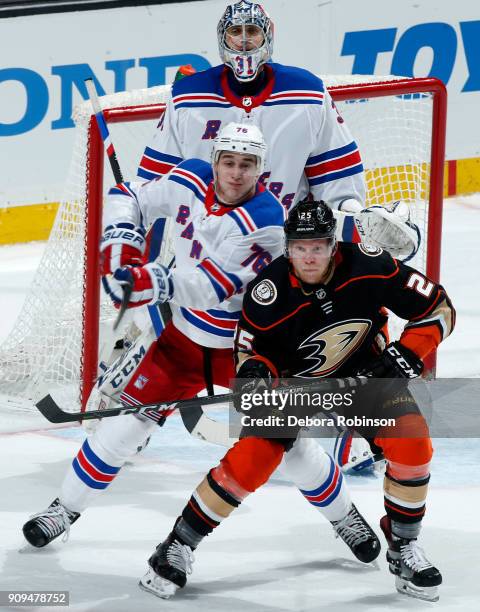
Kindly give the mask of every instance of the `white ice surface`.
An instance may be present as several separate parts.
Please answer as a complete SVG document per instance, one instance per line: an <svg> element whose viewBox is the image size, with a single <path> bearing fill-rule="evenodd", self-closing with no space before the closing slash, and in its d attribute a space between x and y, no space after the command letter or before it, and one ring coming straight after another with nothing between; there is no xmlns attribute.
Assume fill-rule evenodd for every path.
<svg viewBox="0 0 480 612"><path fill-rule="evenodd" d="M58 493L58 486L84 435L82 428L50 426L40 418L2 412L0 416L0 590L69 590L71 611L129 612L137 610L250 612L299 611L405 611L426 609L473 611L479 610L480 523L478 512L480 500L480 448L477 440L436 440L427 514L420 541L445 578L439 603L431 604L397 595L382 552L376 567L359 564L342 542L333 538L330 525L289 485L277 476L253 495L200 546L188 586L170 601L163 601L138 589L137 582L155 545L165 537L196 484L224 453L224 449L190 438L175 415L155 436L147 450L123 471L107 492L74 525L67 545L57 540L45 549L19 552L24 544L20 528L29 515L46 507ZM479 247L480 195L448 201L445 205L442 280L457 309L457 329L439 350L438 369L439 376L480 377ZM4 337L13 323L44 245L33 244L0 248L0 338ZM356 503L379 534L378 521L383 512L381 477L357 477L348 479Z"/></svg>

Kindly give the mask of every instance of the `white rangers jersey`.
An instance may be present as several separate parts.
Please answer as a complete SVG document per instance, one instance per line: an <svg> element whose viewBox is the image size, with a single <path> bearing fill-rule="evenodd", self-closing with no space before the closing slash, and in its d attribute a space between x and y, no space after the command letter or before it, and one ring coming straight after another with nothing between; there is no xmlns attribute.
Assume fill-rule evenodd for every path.
<svg viewBox="0 0 480 612"><path fill-rule="evenodd" d="M213 185L213 173L210 164L198 159L189 159L181 163L162 178L144 183L123 183L110 190L104 213L104 226L124 222L148 226L158 217L171 217L176 266L172 273L174 292L171 304L174 324L181 332L200 345L215 348L228 348L232 346L236 326L240 313L244 287L269 263L281 254L283 246L284 209L275 197L258 182L254 197L235 207L223 206L216 201Z"/></svg>
<svg viewBox="0 0 480 612"><path fill-rule="evenodd" d="M311 192L316 199L323 199L336 208L342 200L353 198L364 206L365 194L363 166L357 146L321 80L307 70L270 63L265 66L266 76L264 88L257 96L238 97L229 85L228 67L221 65L185 78L175 83L167 103L167 108L150 145L145 150L138 172L139 177L149 179L165 174L183 159L195 157L209 161L213 142L220 129L230 122L252 122L262 130L268 146L266 168L261 180L288 210L292 204Z"/></svg>

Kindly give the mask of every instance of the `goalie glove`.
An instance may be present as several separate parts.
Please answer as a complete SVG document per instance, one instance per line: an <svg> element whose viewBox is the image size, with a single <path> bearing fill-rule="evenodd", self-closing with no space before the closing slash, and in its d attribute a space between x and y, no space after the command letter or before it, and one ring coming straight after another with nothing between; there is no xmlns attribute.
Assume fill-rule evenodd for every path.
<svg viewBox="0 0 480 612"><path fill-rule="evenodd" d="M375 378L401 378L408 379L418 377L423 371L424 365L422 360L412 351L403 345L398 341L388 344L383 352L376 358L365 368L358 372L358 376L363 376Z"/></svg>
<svg viewBox="0 0 480 612"><path fill-rule="evenodd" d="M143 256L146 244L145 237L145 230L140 227L136 227L131 223L125 222L107 226L102 237L100 246L101 258L101 275L111 274L117 269L127 265L136 266L140 266L144 263Z"/></svg>
<svg viewBox="0 0 480 612"><path fill-rule="evenodd" d="M116 307L120 306L122 302L124 287L129 286L133 287L129 302L128 308L165 303L173 297L174 288L170 270L163 265L153 262L141 267L136 267L128 266L116 269L112 276L106 276L102 277L102 281L104 288Z"/></svg>
<svg viewBox="0 0 480 612"><path fill-rule="evenodd" d="M403 261L407 261L414 257L418 250L421 238L418 226L411 221L409 206L404 202L399 201L383 206L375 205L354 214L355 223L363 243L386 250L394 257Z"/></svg>

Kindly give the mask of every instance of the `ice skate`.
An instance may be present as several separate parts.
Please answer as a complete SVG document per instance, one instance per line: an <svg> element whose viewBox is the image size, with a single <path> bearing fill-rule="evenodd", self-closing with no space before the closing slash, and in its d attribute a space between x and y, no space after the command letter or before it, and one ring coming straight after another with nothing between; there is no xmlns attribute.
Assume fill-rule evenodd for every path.
<svg viewBox="0 0 480 612"><path fill-rule="evenodd" d="M70 527L80 516L80 514L69 510L61 504L57 497L47 509L32 516L23 526L23 533L27 541L34 547L40 548L45 546L62 534L64 534L62 541L66 542L69 536Z"/></svg>
<svg viewBox="0 0 480 612"><path fill-rule="evenodd" d="M392 534L390 519L385 515L381 520L380 525L390 546L386 555L389 566L390 572L396 576L395 585L398 592L413 597L428 601L439 601L438 587L442 582L442 577L438 569L428 561L423 550L417 543L416 539L405 539L399 538Z"/></svg>
<svg viewBox="0 0 480 612"><path fill-rule="evenodd" d="M150 558L148 562L150 567L147 573L139 580L139 586L143 589L163 599L168 599L174 595L179 588L183 588L187 581L187 575L192 573L192 566L194 559L192 550L189 546L182 544L172 532L165 541L159 545L154 553Z"/></svg>
<svg viewBox="0 0 480 612"><path fill-rule="evenodd" d="M340 537L352 551L356 558L364 563L370 563L378 557L381 548L379 540L375 533L370 527L363 517L358 511L353 503L352 508L346 516L342 520L332 522L336 537Z"/></svg>

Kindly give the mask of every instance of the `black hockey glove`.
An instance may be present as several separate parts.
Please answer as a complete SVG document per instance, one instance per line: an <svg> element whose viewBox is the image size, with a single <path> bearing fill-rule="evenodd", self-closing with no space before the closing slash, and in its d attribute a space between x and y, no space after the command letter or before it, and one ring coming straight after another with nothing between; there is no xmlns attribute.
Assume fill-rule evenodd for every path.
<svg viewBox="0 0 480 612"><path fill-rule="evenodd" d="M424 367L423 361L412 351L397 341L387 345L383 352L366 367L359 371L357 375L375 378L404 378L406 379L418 377L423 371Z"/></svg>
<svg viewBox="0 0 480 612"><path fill-rule="evenodd" d="M261 394L266 390L271 390L273 386L275 377L266 363L257 359L248 359L241 366L237 373L233 391L236 394L240 394L243 396L257 394ZM244 412L244 407L241 397L236 397L234 401L234 406L237 411Z"/></svg>

